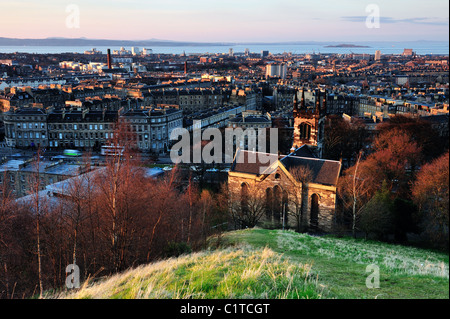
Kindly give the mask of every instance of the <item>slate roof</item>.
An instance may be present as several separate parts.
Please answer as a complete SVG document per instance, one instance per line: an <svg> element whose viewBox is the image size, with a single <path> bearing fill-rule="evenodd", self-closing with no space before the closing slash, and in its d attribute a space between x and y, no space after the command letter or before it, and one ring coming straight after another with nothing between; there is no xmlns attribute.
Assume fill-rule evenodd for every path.
<svg viewBox="0 0 450 319"><path fill-rule="evenodd" d="M309 147L308 145L304 145L294 151L291 155L293 156L300 157L313 158L317 158L316 156Z"/></svg>
<svg viewBox="0 0 450 319"><path fill-rule="evenodd" d="M336 161L327 160L319 159L307 158L292 156L287 156L280 161L286 168L289 171L297 167L304 167L309 168L312 174L312 182L318 184L330 186L336 186L337 184L340 171L341 167L341 163Z"/></svg>
<svg viewBox="0 0 450 319"><path fill-rule="evenodd" d="M273 161L275 156L280 162L288 171L292 171L295 167L306 167L310 169L312 174L312 183L314 183L329 186L336 186L337 184L341 168L341 163L337 161L319 159L308 157L300 157L292 154L285 156L281 156L273 154L253 152L241 150L238 150L229 172L236 172L250 174L260 176L265 170L265 174L270 174L274 172L265 169L269 166L268 162L263 162L264 157L255 155L261 155L272 156Z"/></svg>
<svg viewBox="0 0 450 319"><path fill-rule="evenodd" d="M261 172L265 171L268 166L270 165L267 156L273 157L269 160L273 161L281 158L277 155L265 153L249 151L242 150L238 150L236 154L235 158L231 166L230 171L250 174L257 175L261 175Z"/></svg>

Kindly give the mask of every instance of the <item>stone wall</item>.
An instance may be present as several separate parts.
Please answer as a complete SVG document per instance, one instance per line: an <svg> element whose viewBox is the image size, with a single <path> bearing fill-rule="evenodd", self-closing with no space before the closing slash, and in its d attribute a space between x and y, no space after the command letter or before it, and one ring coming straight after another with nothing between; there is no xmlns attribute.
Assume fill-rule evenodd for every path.
<svg viewBox="0 0 450 319"><path fill-rule="evenodd" d="M267 176L259 176L248 174L233 172L229 172L228 181L228 186L232 201L240 201L242 183L246 183L251 187L255 186L260 190L271 190L273 195L277 185L281 194L278 198L278 202L282 204L284 191L287 196L286 208L288 213L285 226L291 228L297 229L301 231L309 230L332 231L334 224L336 205L336 187L317 184L308 184L302 191L302 185L294 181L283 168L278 167L276 171ZM271 227L282 227L282 219L276 213L282 212L282 208L274 214L265 214L260 222ZM312 199L315 193L318 197L318 227L314 227L310 224L311 219ZM302 221L298 220L302 215ZM298 229L299 225L303 226Z"/></svg>

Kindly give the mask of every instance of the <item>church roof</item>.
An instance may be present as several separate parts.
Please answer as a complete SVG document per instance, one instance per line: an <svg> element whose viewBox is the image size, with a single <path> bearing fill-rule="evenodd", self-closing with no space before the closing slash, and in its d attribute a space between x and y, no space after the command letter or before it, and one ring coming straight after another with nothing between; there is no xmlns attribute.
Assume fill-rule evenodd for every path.
<svg viewBox="0 0 450 319"><path fill-rule="evenodd" d="M288 171L292 171L295 167L306 167L311 171L312 175L312 183L331 186L336 186L337 184L341 167L341 163L336 161L308 158L300 157L289 155L280 160L280 161L285 167Z"/></svg>
<svg viewBox="0 0 450 319"><path fill-rule="evenodd" d="M238 150L231 167L230 172L244 173L254 175L264 175L273 173L273 170L267 170L270 164L267 160L270 155L272 163L277 159L279 164L283 165L287 171L291 171L297 167L306 167L312 172L312 183L330 186L336 186L337 184L341 168L341 163L337 161L327 160L308 157L304 157L294 156L295 152L286 156L281 156L274 154L247 151L243 150Z"/></svg>
<svg viewBox="0 0 450 319"><path fill-rule="evenodd" d="M270 166L271 160L273 164L273 162L281 158L279 155L259 152L248 151L239 149L236 154L235 158L231 166L230 171L249 174L256 175L260 175Z"/></svg>
<svg viewBox="0 0 450 319"><path fill-rule="evenodd" d="M298 148L291 154L293 156L311 158L317 158L317 157L307 144L305 144Z"/></svg>

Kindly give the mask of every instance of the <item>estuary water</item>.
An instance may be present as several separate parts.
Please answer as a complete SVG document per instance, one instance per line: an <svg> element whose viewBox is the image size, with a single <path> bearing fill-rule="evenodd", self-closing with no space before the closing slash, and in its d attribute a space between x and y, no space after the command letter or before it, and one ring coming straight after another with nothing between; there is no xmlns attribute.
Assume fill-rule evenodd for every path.
<svg viewBox="0 0 450 319"><path fill-rule="evenodd" d="M403 42L328 42L297 44L247 44L225 45L213 45L203 46L199 45L191 46L162 46L146 47L156 54L180 54L184 53L188 54L223 53L228 53L231 47L235 53L243 52L247 49L253 53L260 53L264 50L274 54L289 52L293 54L318 53L326 54L327 53L348 54L352 53L363 54L374 54L376 50L380 50L382 54L401 54L405 48L411 49L420 55L432 54L449 55L449 42L439 41L406 41ZM45 54L48 53L81 53L92 49L92 47L80 46L75 47L69 46L0 46L0 53L12 53L16 52ZM106 54L108 47L111 51L120 49L120 47L110 47L100 46L95 48L105 54ZM328 47L340 44L350 44L363 47ZM132 47L124 47L129 51Z"/></svg>

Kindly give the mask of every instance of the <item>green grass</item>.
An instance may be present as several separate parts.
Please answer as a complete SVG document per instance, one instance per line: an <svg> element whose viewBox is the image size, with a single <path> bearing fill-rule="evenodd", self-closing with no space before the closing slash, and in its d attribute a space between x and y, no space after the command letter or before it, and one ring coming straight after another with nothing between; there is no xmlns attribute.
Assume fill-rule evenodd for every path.
<svg viewBox="0 0 450 319"><path fill-rule="evenodd" d="M331 298L362 299L367 298L424 299L449 298L449 255L428 250L389 244L372 241L356 240L352 238L316 237L289 231L253 229L249 230L228 233L224 238L225 245L231 245L246 242L255 247L269 247L274 251L280 253L289 258L294 262L312 264L312 271L318 274L320 283L325 286L328 293L327 297ZM366 267L371 264L376 264L380 270L380 288L370 289L366 287L366 277L372 273L366 271Z"/></svg>
<svg viewBox="0 0 450 319"><path fill-rule="evenodd" d="M304 298L313 299L322 298L324 293L324 287L317 282L317 275L311 272L311 265L294 263L289 260L267 248L254 249L248 246L241 246L211 251L205 251L162 261L133 269L121 274L116 275L100 283L84 287L72 294L61 294L58 298L93 299L174 299L238 299L242 298L283 299L291 299Z"/></svg>
<svg viewBox="0 0 450 319"><path fill-rule="evenodd" d="M91 285L87 283L76 292L60 294L58 298L85 298L138 299L142 298L169 299L236 299L245 298L272 299L325 298L348 299L426 299L449 298L449 255L428 250L350 238L335 238L331 236L317 237L290 231L253 229L226 233L222 236L210 240L210 249L200 252L160 261L155 263L138 267ZM377 265L380 270L380 288L370 289L366 285L366 267L371 264Z"/></svg>

